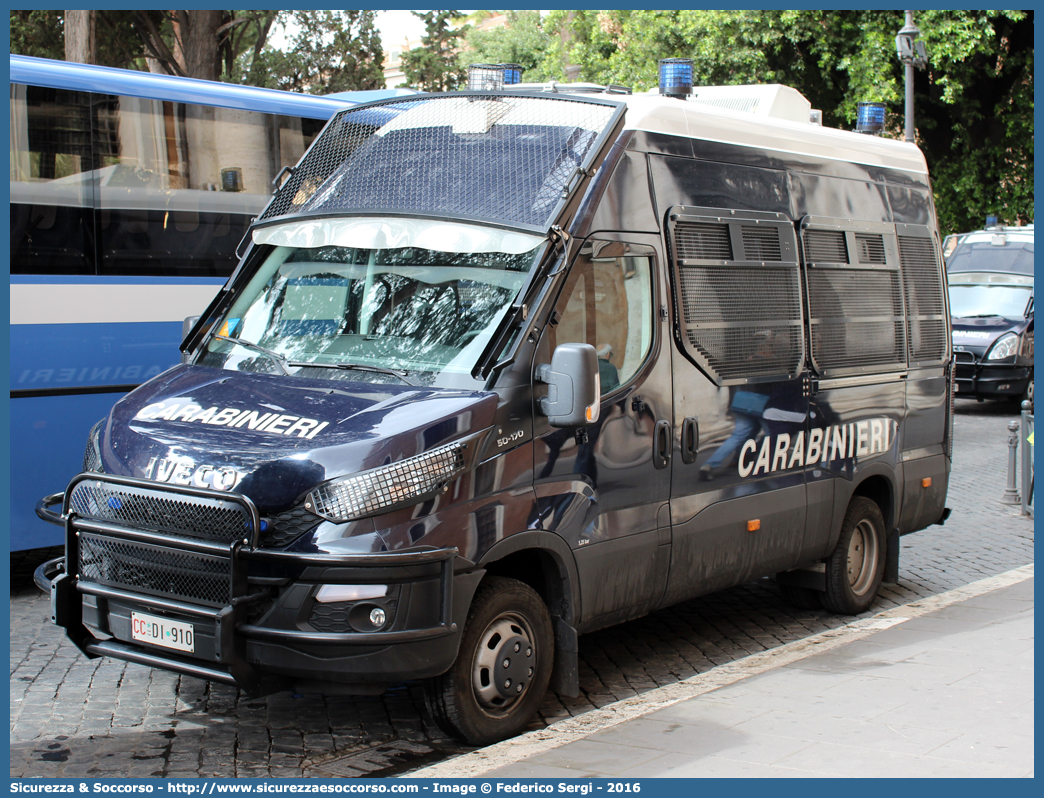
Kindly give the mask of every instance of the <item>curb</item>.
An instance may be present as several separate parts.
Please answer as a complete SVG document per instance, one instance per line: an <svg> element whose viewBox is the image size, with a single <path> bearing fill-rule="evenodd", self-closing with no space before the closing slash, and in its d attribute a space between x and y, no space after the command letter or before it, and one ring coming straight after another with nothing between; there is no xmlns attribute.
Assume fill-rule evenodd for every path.
<svg viewBox="0 0 1044 798"><path fill-rule="evenodd" d="M1033 563L924 599L908 603L818 634L724 664L671 685L666 685L588 712L558 721L545 728L532 731L438 764L403 774L400 778L464 778L480 776L487 772L562 746L590 735L773 669L872 635L876 632L963 601L1034 578Z"/></svg>

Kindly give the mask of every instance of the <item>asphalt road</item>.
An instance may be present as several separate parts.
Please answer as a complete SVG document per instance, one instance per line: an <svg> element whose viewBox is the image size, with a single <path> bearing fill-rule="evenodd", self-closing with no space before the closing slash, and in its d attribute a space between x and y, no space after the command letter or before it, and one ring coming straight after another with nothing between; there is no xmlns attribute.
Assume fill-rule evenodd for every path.
<svg viewBox="0 0 1044 798"><path fill-rule="evenodd" d="M225 777L384 776L408 772L466 750L446 737L425 717L419 685L405 683L377 698L282 693L251 699L228 687L107 659L86 660L49 621L48 599L32 585L32 568L57 552L40 550L11 555L11 777ZM708 670L721 664L850 622L821 610L797 610L783 601L771 580L762 580L653 613L647 617L580 638L580 698L548 695L534 726L544 725ZM999 503L1007 482L1007 423L1019 416L1016 405L959 401L955 421L955 455L947 505L954 509L948 522L903 538L899 584L886 587L868 615L1033 562L1033 524L1015 508Z"/></svg>

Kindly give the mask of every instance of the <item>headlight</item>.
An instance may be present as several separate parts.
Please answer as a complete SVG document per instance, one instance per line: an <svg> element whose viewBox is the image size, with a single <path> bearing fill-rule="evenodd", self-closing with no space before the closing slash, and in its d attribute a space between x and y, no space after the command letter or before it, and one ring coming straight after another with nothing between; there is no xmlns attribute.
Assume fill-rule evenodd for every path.
<svg viewBox="0 0 1044 798"><path fill-rule="evenodd" d="M100 449L100 442L101 430L104 423L104 419L95 424L89 432L83 460L83 472L91 472L102 473L103 471Z"/></svg>
<svg viewBox="0 0 1044 798"><path fill-rule="evenodd" d="M331 521L343 522L372 515L399 506L404 506L434 495L451 479L464 470L464 453L467 443L456 442L401 461L323 484L309 493L304 504L306 509Z"/></svg>
<svg viewBox="0 0 1044 798"><path fill-rule="evenodd" d="M991 348L987 356L987 360L993 361L1013 357L1018 351L1019 340L1018 336L1013 333L1006 333L996 340Z"/></svg>

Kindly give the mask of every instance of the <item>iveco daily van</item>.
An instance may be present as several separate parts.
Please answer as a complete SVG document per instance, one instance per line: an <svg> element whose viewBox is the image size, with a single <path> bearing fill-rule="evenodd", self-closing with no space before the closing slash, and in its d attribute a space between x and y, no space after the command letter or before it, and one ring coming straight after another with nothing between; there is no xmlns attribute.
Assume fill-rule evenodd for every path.
<svg viewBox="0 0 1044 798"><path fill-rule="evenodd" d="M952 251L945 259L952 320L952 333L955 362L955 391L960 398L1033 400L1034 306L1034 225L1021 227L993 227L958 237Z"/></svg>
<svg viewBox="0 0 1044 798"><path fill-rule="evenodd" d="M925 160L914 145L814 125L801 95L780 87L730 103L728 91L679 98L553 86L544 91L491 90L405 98L354 107L335 115L256 220L237 270L184 340L185 362L128 394L89 433L82 472L38 510L67 529L64 568L51 582L53 618L88 657L108 656L255 690L283 684L319 690L370 691L406 679L425 679L430 710L443 729L475 745L525 729L548 689L578 694L577 636L690 598L772 574L797 603L853 614L870 608L883 578L897 578L899 536L942 521L950 465L952 380L949 318L935 214Z"/></svg>

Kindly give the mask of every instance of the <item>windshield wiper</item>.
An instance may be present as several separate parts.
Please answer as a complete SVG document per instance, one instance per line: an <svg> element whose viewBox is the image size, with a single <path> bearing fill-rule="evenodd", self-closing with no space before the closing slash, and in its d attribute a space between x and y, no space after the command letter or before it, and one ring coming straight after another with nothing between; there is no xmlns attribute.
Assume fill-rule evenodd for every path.
<svg viewBox="0 0 1044 798"><path fill-rule="evenodd" d="M335 363L303 362L287 362L287 365L293 367L308 367L323 368L343 370L354 370L371 372L383 374L395 377L408 385L415 387L421 387L420 384L408 378L409 372L405 371L381 367L359 364Z"/></svg>
<svg viewBox="0 0 1044 798"><path fill-rule="evenodd" d="M279 367L283 374L289 376L290 374L286 367L288 364L286 360L276 353L258 344L245 340L217 334L212 337L218 340L227 341L259 352L269 357Z"/></svg>
<svg viewBox="0 0 1044 798"><path fill-rule="evenodd" d="M984 313L982 314L976 314L974 315L960 316L956 318L1004 318L1000 314L992 313Z"/></svg>

